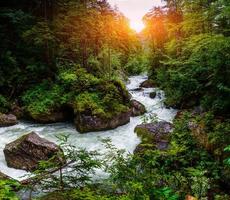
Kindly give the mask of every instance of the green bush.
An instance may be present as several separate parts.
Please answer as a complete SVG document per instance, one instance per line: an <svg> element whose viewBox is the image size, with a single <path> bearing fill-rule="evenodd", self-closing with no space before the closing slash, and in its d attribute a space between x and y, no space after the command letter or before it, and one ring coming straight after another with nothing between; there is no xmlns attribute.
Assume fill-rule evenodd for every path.
<svg viewBox="0 0 230 200"><path fill-rule="evenodd" d="M150 65L148 56L146 54L142 53L139 52L138 54L134 54L130 56L126 65L125 64L125 69L128 74L131 75L137 75L142 73L148 70L146 69L149 69L149 65Z"/></svg>
<svg viewBox="0 0 230 200"><path fill-rule="evenodd" d="M228 69L230 57L229 58L230 42L230 38L220 35L202 34L193 36L184 42L180 58L171 58L166 61L163 61L164 67L158 70L157 78L159 83L164 89L169 103L182 105L184 103L188 104L192 101L198 101L192 104L200 103L205 109L214 111L218 113L224 113L230 109L230 102L227 100L230 96L229 79L230 73Z"/></svg>
<svg viewBox="0 0 230 200"><path fill-rule="evenodd" d="M105 111L99 96L97 93L92 93L84 92L77 96L75 100L75 106L74 104L75 110L75 112L83 113L82 112L95 115L104 116L105 116Z"/></svg>
<svg viewBox="0 0 230 200"><path fill-rule="evenodd" d="M79 69L64 70L59 73L58 79L61 85L68 91L72 91L76 93L79 92L79 93L93 88L94 87L99 83L99 79L97 78L93 75L89 73L83 68L77 68Z"/></svg>
<svg viewBox="0 0 230 200"><path fill-rule="evenodd" d="M15 190L19 189L20 185L20 184L14 181L10 180L4 180L0 179L0 199L5 200L19 200L19 199L16 194L14 190Z"/></svg>
<svg viewBox="0 0 230 200"><path fill-rule="evenodd" d="M64 93L63 88L56 84L51 83L47 81L44 81L43 83L34 87L27 91L26 92L22 97L22 99L27 111L32 115L36 115L44 113L48 113L54 109L58 108L64 104L68 102L69 98L70 98L68 93Z"/></svg>

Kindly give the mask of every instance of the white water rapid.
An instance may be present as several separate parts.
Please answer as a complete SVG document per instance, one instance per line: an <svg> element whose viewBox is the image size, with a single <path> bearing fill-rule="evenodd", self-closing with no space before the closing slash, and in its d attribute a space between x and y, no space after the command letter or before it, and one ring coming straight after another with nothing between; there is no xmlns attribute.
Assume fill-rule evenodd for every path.
<svg viewBox="0 0 230 200"><path fill-rule="evenodd" d="M46 125L42 124L38 124L30 122L21 122L15 126L0 128L0 171L6 174L15 179L21 180L26 173L25 171L21 170L17 170L12 168L8 168L5 161L3 150L6 144L15 140L24 134L33 131L37 133L42 137L54 142L57 142L55 135L61 134L65 134L70 135L69 141L76 146L85 148L88 150L93 150L106 151L105 147L102 145L101 140L103 138L111 138L112 144L119 148L124 149L127 151L132 153L138 144L139 144L140 140L134 132L134 128L141 123L141 117L132 117L129 124L119 127L113 130L104 131L100 132L95 132L83 134L78 133L75 128L72 124L64 123L58 123ZM146 115L155 114L161 120L172 121L177 111L173 109L167 109L164 105L162 101L164 98L164 93L156 88L147 88L140 91L133 91L133 89L139 88L140 84L147 79L147 76L141 75L139 76L133 76L129 78L129 83L127 84L127 88L130 92L133 98L145 105L147 111ZM153 91L157 91L157 96L153 99L149 98L149 93Z"/></svg>

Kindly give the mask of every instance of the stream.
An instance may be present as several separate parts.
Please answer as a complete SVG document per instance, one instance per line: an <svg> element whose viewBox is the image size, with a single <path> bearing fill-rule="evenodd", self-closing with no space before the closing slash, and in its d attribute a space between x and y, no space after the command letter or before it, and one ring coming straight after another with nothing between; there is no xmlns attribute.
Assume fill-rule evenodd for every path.
<svg viewBox="0 0 230 200"><path fill-rule="evenodd" d="M70 135L69 139L70 143L78 147L84 148L90 151L93 150L98 150L103 153L106 150L101 141L101 139L106 138L110 138L113 145L120 149L124 149L128 152L132 153L140 142L140 140L134 132L135 127L142 122L141 117L132 117L129 124L124 125L112 130L98 132L94 132L83 134L78 133L75 128L73 124L69 123L60 123L50 124L46 125L23 121L20 121L16 126L6 127L0 128L0 171L17 180L22 180L23 176L27 174L27 172L22 170L17 170L12 168L8 168L5 161L3 150L6 144L11 142L15 140L24 134L33 131L39 134L39 136L47 139L53 142L57 142L57 138L55 136L59 134L63 134ZM132 96L132 98L140 102L145 105L147 111L146 115L155 114L158 119L167 121L171 122L175 116L177 111L171 108L169 109L166 108L163 103L164 97L164 92L156 88L145 88L141 91L134 91L134 89L139 88L139 86L143 81L147 80L148 77L144 75L137 76L133 76L129 78L129 81L126 86ZM154 91L158 92L156 96L153 100L149 96L150 92Z"/></svg>

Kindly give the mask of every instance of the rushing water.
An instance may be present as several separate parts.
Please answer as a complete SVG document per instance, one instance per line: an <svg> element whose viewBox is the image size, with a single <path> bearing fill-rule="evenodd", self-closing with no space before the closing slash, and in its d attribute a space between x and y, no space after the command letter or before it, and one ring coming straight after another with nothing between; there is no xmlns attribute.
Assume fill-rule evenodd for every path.
<svg viewBox="0 0 230 200"><path fill-rule="evenodd" d="M0 128L0 171L16 179L20 180L27 173L22 170L17 170L12 168L8 168L5 161L3 150L6 144L13 141L21 136L26 133L33 131L37 133L42 137L54 142L57 142L56 135L61 134L65 134L70 135L69 141L77 147L82 147L88 150L95 150L106 151L105 147L101 144L101 139L109 137L114 145L118 148L124 149L127 151L132 153L137 145L139 144L140 140L134 132L135 126L141 123L141 117L132 117L129 124L119 127L113 130L104 131L100 132L95 132L83 134L78 133L73 125L69 123L58 123L45 125L22 121L18 124L14 126L8 127ZM164 93L156 88L147 88L141 91L132 90L138 88L140 84L147 79L147 76L141 75L139 76L134 76L129 78L129 83L127 84L127 88L130 92L133 98L145 105L147 111L146 115L153 114L155 113L160 120L171 121L174 117L177 111L173 109L168 109L163 105ZM149 97L149 93L156 90L157 94L156 98L152 99Z"/></svg>

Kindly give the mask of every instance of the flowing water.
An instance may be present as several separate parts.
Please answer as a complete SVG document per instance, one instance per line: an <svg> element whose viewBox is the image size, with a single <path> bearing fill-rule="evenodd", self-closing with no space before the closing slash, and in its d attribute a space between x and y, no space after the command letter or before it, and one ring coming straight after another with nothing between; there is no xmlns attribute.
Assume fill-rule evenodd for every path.
<svg viewBox="0 0 230 200"><path fill-rule="evenodd" d="M82 134L78 133L73 125L69 123L61 123L49 124L47 125L21 121L20 123L14 126L8 127L0 128L0 171L10 176L15 179L21 180L26 173L25 171L21 170L17 170L12 168L8 168L5 161L3 150L6 144L13 141L21 136L26 133L33 131L37 133L42 137L54 142L57 142L57 138L55 136L59 134L65 134L70 135L69 141L77 147L82 147L88 150L98 150L101 152L106 151L106 150L101 141L101 139L109 137L114 145L118 148L124 149L129 152L132 153L136 147L140 142L140 140L134 132L134 128L142 121L141 117L132 117L129 124L122 126L112 130ZM147 76L143 75L138 76L134 76L130 77L127 86L127 88L132 96L133 99L135 99L145 105L147 111L146 115L152 114L156 115L158 119L168 121L172 121L177 111L173 109L167 109L164 105L162 101L164 98L164 93L156 88L146 88L140 91L135 91L134 89L138 88L141 83L147 79ZM157 94L156 98L152 99L149 97L149 93L156 90Z"/></svg>

